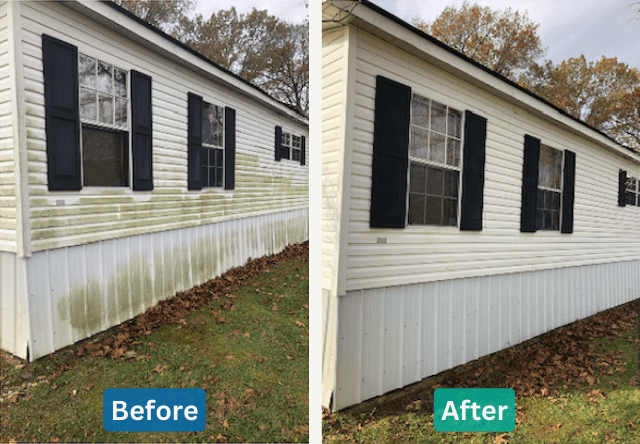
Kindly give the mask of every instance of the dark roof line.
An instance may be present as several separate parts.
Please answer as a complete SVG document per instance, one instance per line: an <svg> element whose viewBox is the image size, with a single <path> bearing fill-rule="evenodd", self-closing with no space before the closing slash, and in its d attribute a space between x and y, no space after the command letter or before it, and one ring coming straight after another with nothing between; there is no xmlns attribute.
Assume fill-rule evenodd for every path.
<svg viewBox="0 0 640 444"><path fill-rule="evenodd" d="M434 37L415 27L396 16L367 0L358 0L361 4L378 13L386 17L414 33L454 55L470 63L488 73L547 105L551 107L562 114L605 137L620 146L627 149L633 153L638 154L633 148L621 144L610 136L599 130L591 126L548 101L504 76L492 70L442 42Z"/></svg>
<svg viewBox="0 0 640 444"><path fill-rule="evenodd" d="M291 105L276 99L262 89L238 75L219 65L195 50L142 19L137 16L126 9L118 5L114 2L110 0L102 0L102 3L109 6L144 26L169 41L173 43L221 71L237 79L273 100L279 103L293 111L306 120L307 117Z"/></svg>

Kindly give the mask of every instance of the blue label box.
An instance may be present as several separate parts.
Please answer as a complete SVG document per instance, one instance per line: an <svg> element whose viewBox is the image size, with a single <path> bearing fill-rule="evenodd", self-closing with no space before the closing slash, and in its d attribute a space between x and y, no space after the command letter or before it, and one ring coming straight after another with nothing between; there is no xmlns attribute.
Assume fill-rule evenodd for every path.
<svg viewBox="0 0 640 444"><path fill-rule="evenodd" d="M103 426L106 431L115 432L129 431L134 432L164 432L168 431L181 432L196 432L203 431L206 426L206 394L204 389L137 389L106 389L103 393Z"/></svg>

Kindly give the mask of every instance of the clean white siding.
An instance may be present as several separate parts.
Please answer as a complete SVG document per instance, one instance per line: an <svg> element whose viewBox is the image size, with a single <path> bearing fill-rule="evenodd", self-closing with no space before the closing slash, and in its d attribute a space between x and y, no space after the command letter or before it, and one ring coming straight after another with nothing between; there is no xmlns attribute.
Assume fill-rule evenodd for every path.
<svg viewBox="0 0 640 444"><path fill-rule="evenodd" d="M343 27L335 30L325 32L323 36L322 63L323 67L322 84L322 280L322 288L335 291L338 269L340 237L340 220L343 197L343 189L342 184L345 165L345 125L347 125L346 113L349 39L348 28Z"/></svg>
<svg viewBox="0 0 640 444"><path fill-rule="evenodd" d="M234 267L245 265L248 258L278 253L289 244L302 242L308 239L308 209L301 209L272 214L254 216L193 227L125 237L83 245L59 248L34 253L26 262L31 325L31 359L35 359L128 320L164 299L215 277Z"/></svg>
<svg viewBox="0 0 640 444"><path fill-rule="evenodd" d="M345 181L349 163L348 148L346 144L349 122L349 60L354 58L348 52L356 49L349 46L349 28L341 27L337 29L323 32L322 61L323 65L322 86L322 264L323 314L322 323L323 345L323 386L322 399L323 405L328 405L335 386L335 362L337 322L337 289L344 280L344 275L339 277L340 263L347 255L340 249L346 246L344 239L346 226L343 213L348 200L345 187Z"/></svg>
<svg viewBox="0 0 640 444"><path fill-rule="evenodd" d="M158 231L176 229L213 223L230 219L284 212L308 207L308 165L286 160L274 162L274 125L281 125L284 129L308 137L307 125L281 114L249 97L199 75L188 69L140 46L59 3L29 2L22 5L22 25L29 180L29 195L32 250L36 251ZM150 192L134 192L127 188L85 188L79 192L48 192L47 179L41 40L43 32L78 46L78 50L128 70L135 69L152 76L154 191ZM230 191L213 188L197 192L187 191L187 92L198 93L207 102L234 108L236 113L236 190Z"/></svg>
<svg viewBox="0 0 640 444"><path fill-rule="evenodd" d="M351 177L346 291L469 277L635 260L640 259L640 207L617 207L618 170L622 168L637 176L640 171L639 165L580 137L550 124L524 110L411 55L363 31L358 28L356 86L353 140L348 140L347 145L352 151ZM467 109L488 118L485 174L483 232L464 232L452 227L410 226L401 230L369 229L369 219L375 87L375 75L383 75L410 86L417 93L463 111ZM560 150L569 149L576 153L576 188L573 235L554 232L520 233L520 202L522 179L523 144L525 133L541 139L544 144ZM377 238L386 238L386 244L377 244Z"/></svg>
<svg viewBox="0 0 640 444"><path fill-rule="evenodd" d="M538 335L640 297L639 260L478 277L346 292L346 296L338 298L338 318L337 375L333 409L337 410L419 381L424 378L520 343Z"/></svg>
<svg viewBox="0 0 640 444"><path fill-rule="evenodd" d="M6 2L0 2L0 9L0 251L16 251L17 226L16 209L16 180L14 156L13 135L12 103L11 99L12 95L10 75L11 66L9 48L10 41L9 36L9 28L7 11L8 7Z"/></svg>

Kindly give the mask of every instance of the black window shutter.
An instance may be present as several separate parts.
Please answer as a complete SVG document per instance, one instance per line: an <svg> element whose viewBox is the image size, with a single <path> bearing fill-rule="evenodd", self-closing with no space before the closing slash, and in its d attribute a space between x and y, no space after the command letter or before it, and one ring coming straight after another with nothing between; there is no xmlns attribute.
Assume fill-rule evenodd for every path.
<svg viewBox="0 0 640 444"><path fill-rule="evenodd" d="M203 186L201 175L202 128L202 111L203 101L201 96L192 93L188 93L188 190L201 190Z"/></svg>
<svg viewBox="0 0 640 444"><path fill-rule="evenodd" d="M151 85L152 80L149 76L133 70L131 72L131 98L132 120L132 143L133 177L132 187L134 191L149 191L153 189L153 170L152 147L152 90Z"/></svg>
<svg viewBox="0 0 640 444"><path fill-rule="evenodd" d="M523 173L522 194L521 219L521 232L536 232L537 191L540 148L540 139L525 134L524 151Z"/></svg>
<svg viewBox="0 0 640 444"><path fill-rule="evenodd" d="M485 162L486 130L487 122L486 118L477 115L470 111L465 112L465 126L463 160L462 187L460 229L482 231L483 194Z"/></svg>
<svg viewBox="0 0 640 444"><path fill-rule="evenodd" d="M407 176L411 94L411 88L381 76L377 76L376 85L373 149L370 218L370 228L404 228L406 223Z"/></svg>
<svg viewBox="0 0 640 444"><path fill-rule="evenodd" d="M626 197L625 199L626 188L627 172L623 170L619 170L619 175L618 202L618 206L622 206L622 207L626 206Z"/></svg>
<svg viewBox="0 0 640 444"><path fill-rule="evenodd" d="M281 160L281 149L282 127L276 125L275 130L275 158L276 162Z"/></svg>
<svg viewBox="0 0 640 444"><path fill-rule="evenodd" d="M305 136L301 136L301 156L300 161L301 165L305 165L306 160L305 159L305 150L306 152L305 145L306 141Z"/></svg>
<svg viewBox="0 0 640 444"><path fill-rule="evenodd" d="M80 132L78 89L77 47L47 35L42 34L43 73L44 79L46 139L47 159L48 187L50 191L80 190L82 188L81 175Z"/></svg>
<svg viewBox="0 0 640 444"><path fill-rule="evenodd" d="M573 214L574 206L575 184L575 161L576 157L574 152L565 149L564 162L562 202L562 218L561 233L573 233Z"/></svg>
<svg viewBox="0 0 640 444"><path fill-rule="evenodd" d="M225 133L225 157L224 155L225 161L224 173L225 181L225 189L232 190L235 188L235 164L236 142L236 113L234 108L225 107L224 129Z"/></svg>

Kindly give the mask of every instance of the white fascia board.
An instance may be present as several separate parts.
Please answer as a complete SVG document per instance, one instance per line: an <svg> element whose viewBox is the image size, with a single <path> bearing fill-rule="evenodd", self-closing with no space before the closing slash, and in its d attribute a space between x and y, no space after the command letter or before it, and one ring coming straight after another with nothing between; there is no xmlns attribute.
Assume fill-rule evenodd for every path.
<svg viewBox="0 0 640 444"><path fill-rule="evenodd" d="M537 117L554 124L572 133L594 142L612 152L640 163L640 154L636 154L599 133L563 114L549 105L448 51L407 28L364 5L344 0L326 0L323 10L323 18L334 16L341 10L349 12L338 15L344 19L341 23L356 26L373 35L455 76L487 91L493 95L521 107ZM326 27L336 26L336 23L325 23ZM328 4L334 7L336 11L332 11Z"/></svg>
<svg viewBox="0 0 640 444"><path fill-rule="evenodd" d="M268 94L246 84L245 82L200 58L174 42L166 38L101 1L81 0L62 3L66 6L113 30L150 50L163 56L217 83L221 84L242 94L256 100L295 121L308 126L308 119L299 114L282 103L272 98Z"/></svg>

